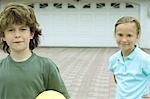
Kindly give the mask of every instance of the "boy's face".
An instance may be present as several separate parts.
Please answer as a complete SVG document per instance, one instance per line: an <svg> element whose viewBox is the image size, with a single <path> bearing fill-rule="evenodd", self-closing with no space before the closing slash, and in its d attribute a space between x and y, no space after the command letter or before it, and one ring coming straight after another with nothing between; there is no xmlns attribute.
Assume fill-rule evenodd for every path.
<svg viewBox="0 0 150 99"><path fill-rule="evenodd" d="M31 39L33 39L34 34L31 34L30 29L28 26L24 25L13 24L11 25L10 25L5 29L4 34L3 40L7 42L5 43L7 43L9 47L11 52L19 52L27 50L29 50L29 44Z"/></svg>
<svg viewBox="0 0 150 99"><path fill-rule="evenodd" d="M131 52L134 48L137 41L139 37L137 32L137 28L136 24L132 22L133 23L127 23L119 24L116 28L116 34L115 32L116 41L118 45L122 51L126 51Z"/></svg>

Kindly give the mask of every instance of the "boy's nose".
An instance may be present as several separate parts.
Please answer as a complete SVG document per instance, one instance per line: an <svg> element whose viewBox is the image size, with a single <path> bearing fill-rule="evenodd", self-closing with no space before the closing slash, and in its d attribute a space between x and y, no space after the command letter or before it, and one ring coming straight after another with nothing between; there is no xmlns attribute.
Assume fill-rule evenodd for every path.
<svg viewBox="0 0 150 99"><path fill-rule="evenodd" d="M15 35L15 38L20 38L22 36L18 35Z"/></svg>
<svg viewBox="0 0 150 99"><path fill-rule="evenodd" d="M15 32L15 38L20 38L21 36L19 31L17 29Z"/></svg>

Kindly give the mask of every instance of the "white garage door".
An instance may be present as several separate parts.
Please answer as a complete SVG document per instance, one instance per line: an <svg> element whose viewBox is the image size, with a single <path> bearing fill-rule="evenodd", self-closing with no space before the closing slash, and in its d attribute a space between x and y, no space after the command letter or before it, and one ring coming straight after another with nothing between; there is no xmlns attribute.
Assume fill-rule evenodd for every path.
<svg viewBox="0 0 150 99"><path fill-rule="evenodd" d="M38 16L38 19L43 29L43 35L41 38L41 45L39 46L60 46L87 47L112 47L116 46L113 34L114 26L114 24L119 17L129 15L139 18L139 6L133 3L123 2L118 2L111 0L111 2L102 2L99 0L93 2L86 0L86 2L76 2L78 1L70 2L62 2L55 0L53 2L49 3L36 4L35 6L35 10Z"/></svg>

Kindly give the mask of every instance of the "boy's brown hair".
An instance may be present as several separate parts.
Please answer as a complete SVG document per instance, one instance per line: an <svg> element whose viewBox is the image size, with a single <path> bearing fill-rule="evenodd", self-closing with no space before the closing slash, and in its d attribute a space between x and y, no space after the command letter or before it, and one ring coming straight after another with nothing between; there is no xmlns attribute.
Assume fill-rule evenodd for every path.
<svg viewBox="0 0 150 99"><path fill-rule="evenodd" d="M5 29L7 29L8 26L14 24L22 24L28 26L29 26L31 33L35 33L34 34L33 40L32 38L30 41L29 47L31 51L32 50L36 47L38 46L39 42L39 35L41 35L41 29L39 27L39 23L37 22L35 14L33 9L30 7L24 4L16 3L9 3L0 14L0 39L2 44L2 48L4 51L5 52L10 53L9 47L6 42L7 41L3 41L2 38L4 37L4 33Z"/></svg>

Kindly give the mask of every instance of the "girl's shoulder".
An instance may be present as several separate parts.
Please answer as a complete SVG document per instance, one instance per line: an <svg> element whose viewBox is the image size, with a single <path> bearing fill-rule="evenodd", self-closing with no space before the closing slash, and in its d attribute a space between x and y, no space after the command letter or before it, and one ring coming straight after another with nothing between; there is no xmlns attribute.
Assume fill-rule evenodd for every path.
<svg viewBox="0 0 150 99"><path fill-rule="evenodd" d="M110 56L109 60L111 60L118 59L121 55L121 51L120 50L116 52Z"/></svg>
<svg viewBox="0 0 150 99"><path fill-rule="evenodd" d="M137 55L139 56L136 58L139 58L141 62L142 61L145 63L150 63L150 54L149 54L143 50L141 49L139 49Z"/></svg>
<svg viewBox="0 0 150 99"><path fill-rule="evenodd" d="M139 56L146 58L150 58L150 54L149 54L145 51L142 49L138 48L137 52L139 53L136 53L140 55Z"/></svg>

